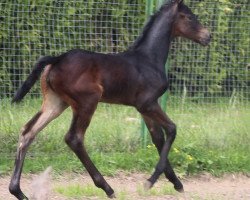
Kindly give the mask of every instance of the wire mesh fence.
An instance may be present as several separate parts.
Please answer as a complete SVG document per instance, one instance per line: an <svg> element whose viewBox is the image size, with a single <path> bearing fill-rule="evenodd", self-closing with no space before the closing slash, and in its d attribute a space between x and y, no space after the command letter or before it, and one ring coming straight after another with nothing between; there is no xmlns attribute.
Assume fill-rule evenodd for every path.
<svg viewBox="0 0 250 200"><path fill-rule="evenodd" d="M105 53L114 53L122 51L138 36L145 19L145 4L143 0L139 0L131 2L111 0L106 1L100 0L92 0L86 1L80 0L66 1L62 0L56 1L51 0L45 1L42 0L38 1L27 0L29 1L1 1L0 5L1 19L1 29L0 31L1 37L0 84L0 97L3 98L11 96L28 74L36 60L40 57L46 55L56 55L71 49L80 48ZM31 94L39 94L39 90L37 87Z"/></svg>
<svg viewBox="0 0 250 200"><path fill-rule="evenodd" d="M135 39L139 35L150 9L154 10L164 1L160 0L149 1L143 0L127 1L115 0L73 0L69 1L61 0L46 0L4 1L0 1L0 35L1 39L0 52L0 96L1 100L11 97L29 73L35 61L43 55L56 55L71 49L77 48L106 53L114 53L124 51ZM224 101L244 104L248 104L250 97L250 13L250 4L242 0L208 1L202 1L186 0L186 4L199 16L200 21L208 26L213 35L213 41L207 49L187 40L177 39L173 42L170 56L167 65L170 84L169 96L174 99L189 100L196 102L213 102ZM38 86L30 94L35 97L40 94ZM180 101L171 101L175 103Z"/></svg>
<svg viewBox="0 0 250 200"><path fill-rule="evenodd" d="M183 98L188 98L196 102L198 101L215 103L220 101L244 104L248 102L250 97L250 77L249 73L250 69L250 28L249 24L250 16L250 4L240 0L238 1L202 1L197 3L197 1L189 1L189 6L198 16L200 21L206 24L212 33L213 37L211 44L207 49L199 45L189 41L181 41L181 39L175 41L172 47L169 70L170 90L174 95Z"/></svg>

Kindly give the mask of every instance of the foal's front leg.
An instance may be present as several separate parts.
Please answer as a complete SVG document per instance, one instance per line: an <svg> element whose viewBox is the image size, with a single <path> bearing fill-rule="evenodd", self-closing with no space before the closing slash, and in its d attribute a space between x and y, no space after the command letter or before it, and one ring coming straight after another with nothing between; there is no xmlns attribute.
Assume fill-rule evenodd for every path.
<svg viewBox="0 0 250 200"><path fill-rule="evenodd" d="M158 151L159 155L160 155L165 142L164 133L161 126L160 126L152 120L149 118L145 116L143 116L143 118L150 133L152 140L156 147ZM164 172L164 173L166 177L170 182L174 184L176 190L181 192L182 188L183 188L182 184L178 178L177 177L170 163L168 157L166 160L166 168ZM152 183L148 181L146 187L152 187Z"/></svg>
<svg viewBox="0 0 250 200"><path fill-rule="evenodd" d="M147 180L149 181L148 188L152 187L162 173L165 172L168 179L173 183L176 190L181 192L182 190L183 192L183 186L182 184L176 176L171 166L167 157L169 153L171 146L175 139L176 135L176 126L168 116L163 112L161 108L157 102L155 102L142 109L139 110L146 120L146 122L152 135L153 141L156 141L157 148L160 154L160 159L156 166L155 170L151 177ZM161 130L161 128L159 127L161 127L165 130L167 137L165 143L164 141L164 137L157 135L156 137L156 134L163 134L160 132L156 133L155 130ZM159 140L159 137L163 138Z"/></svg>

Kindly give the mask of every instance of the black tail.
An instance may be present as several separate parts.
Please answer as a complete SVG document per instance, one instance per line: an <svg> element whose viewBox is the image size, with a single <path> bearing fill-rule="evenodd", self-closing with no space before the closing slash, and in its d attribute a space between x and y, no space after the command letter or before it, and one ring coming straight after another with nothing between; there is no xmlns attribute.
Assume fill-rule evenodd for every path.
<svg viewBox="0 0 250 200"><path fill-rule="evenodd" d="M17 91L14 96L12 100L12 103L16 102L20 102L24 97L30 90L35 83L39 78L44 68L49 64L53 64L57 62L58 58L58 57L45 56L38 60L38 62L36 63L34 68L31 73L27 78L20 88Z"/></svg>

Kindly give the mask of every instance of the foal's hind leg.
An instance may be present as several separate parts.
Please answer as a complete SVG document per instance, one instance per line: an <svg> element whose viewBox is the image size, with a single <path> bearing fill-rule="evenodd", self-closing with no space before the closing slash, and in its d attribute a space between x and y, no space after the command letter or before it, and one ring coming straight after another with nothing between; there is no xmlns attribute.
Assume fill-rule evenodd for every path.
<svg viewBox="0 0 250 200"><path fill-rule="evenodd" d="M30 145L39 131L40 131L51 121L61 114L62 112L67 106L54 92L50 91L47 91L49 92L45 95L44 100L41 111L38 112L23 128L20 135L19 141L19 145L17 151L14 170L9 187L9 191L20 200L24 199L28 199L23 193L20 188L20 180L23 164L27 150Z"/></svg>
<svg viewBox="0 0 250 200"><path fill-rule="evenodd" d="M77 96L78 102L72 103L73 115L71 126L68 132L65 137L65 141L71 149L77 156L85 167L88 172L93 180L95 185L100 188L104 190L108 197L113 198L114 196L114 192L113 190L106 181L95 166L88 155L87 151L85 150L84 141L84 135L87 128L91 120L93 114L96 109L100 96L97 94L87 94L81 97Z"/></svg>
<svg viewBox="0 0 250 200"><path fill-rule="evenodd" d="M165 142L164 134L161 126L160 126L152 120L149 118L145 116L143 116L144 120L149 131L151 135L153 143L154 143L157 149L160 155ZM177 177L170 163L168 157L166 160L166 169L164 172L165 175L168 180L172 183L173 183L177 190L182 188L181 187L182 185L180 181ZM150 187L152 186L150 182L148 186L145 187Z"/></svg>

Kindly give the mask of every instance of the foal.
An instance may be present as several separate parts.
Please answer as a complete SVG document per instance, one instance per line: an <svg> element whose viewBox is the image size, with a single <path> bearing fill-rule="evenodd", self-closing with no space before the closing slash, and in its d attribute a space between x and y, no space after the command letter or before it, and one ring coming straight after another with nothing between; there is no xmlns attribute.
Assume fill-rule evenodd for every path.
<svg viewBox="0 0 250 200"><path fill-rule="evenodd" d="M175 174L168 159L169 151L176 135L176 126L162 110L158 103L158 98L166 91L168 84L164 68L166 62L171 41L175 37L180 36L188 38L205 46L210 42L211 37L209 31L200 24L195 16L188 7L179 0L173 0L163 5L157 13L153 15L145 27L142 34L128 50L122 53L116 54L103 54L86 51L78 49L70 51L56 57L44 57L38 61L33 70L21 87L15 95L13 102L18 102L28 93L41 74L41 86L43 97L43 102L41 110L22 128L16 157L14 170L9 187L10 192L19 199L27 199L20 187L20 179L25 155L29 146L32 142L39 131L40 131L50 122L61 114L66 108L70 106L73 113L73 117L70 128L65 137L65 141L81 161L92 178L96 186L103 189L110 198L114 197L114 191L99 172L90 159L84 147L84 135L99 102L111 103L127 105L135 107L142 115L160 155L160 159L151 177L147 180L146 187L151 188L163 172L177 191L183 191L183 185ZM165 141L164 132L167 136Z"/></svg>

